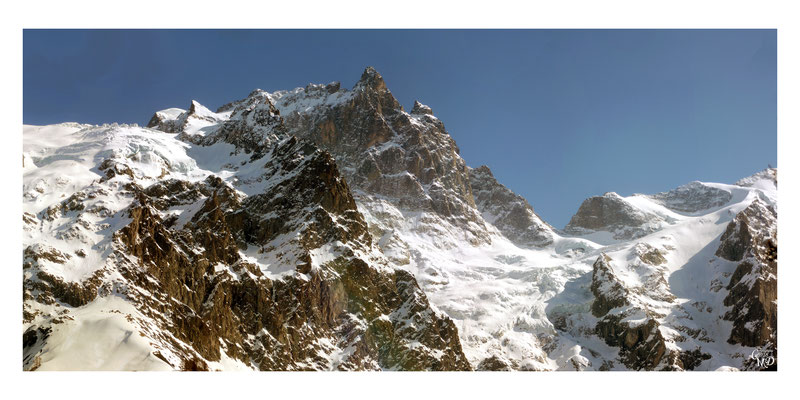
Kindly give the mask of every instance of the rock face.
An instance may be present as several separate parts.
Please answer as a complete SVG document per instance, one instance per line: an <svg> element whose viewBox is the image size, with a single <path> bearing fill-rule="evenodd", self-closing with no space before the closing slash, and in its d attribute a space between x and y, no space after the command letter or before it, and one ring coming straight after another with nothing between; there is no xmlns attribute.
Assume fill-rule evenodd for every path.
<svg viewBox="0 0 800 400"><path fill-rule="evenodd" d="M492 356L485 359L478 364L477 371L511 371L512 369L507 362L501 359L497 356Z"/></svg>
<svg viewBox="0 0 800 400"><path fill-rule="evenodd" d="M182 122L178 122L178 120L186 120L182 118L186 111L178 108L173 108L156 112L151 118L146 126L149 128L157 129L169 133L175 133L179 132L183 129Z"/></svg>
<svg viewBox="0 0 800 400"><path fill-rule="evenodd" d="M417 102L411 114L406 113L388 89L381 75L369 66L351 90L341 89L338 84L312 85L289 92L255 92L250 97L269 97L280 111L288 133L311 141L333 154L345 177L357 193L387 198L402 209L432 213L466 232L473 243L490 242L486 226L476 207L469 178L469 169L461 157L455 142L429 107Z"/></svg>
<svg viewBox="0 0 800 400"><path fill-rule="evenodd" d="M222 141L235 145L237 152L242 151L248 154L252 154L252 159L256 159L262 156L270 149L272 144L286 136L283 120L269 98L251 94L248 98L240 102L232 109L230 118L221 123L212 136L199 139L201 144L210 145Z"/></svg>
<svg viewBox="0 0 800 400"><path fill-rule="evenodd" d="M488 167L483 166L470 170L470 183L477 208L481 211L485 220L491 223L496 227L508 238L520 246L533 246L542 247L552 243L554 235L552 227L541 219L526 200L501 184L496 180Z"/></svg>
<svg viewBox="0 0 800 400"><path fill-rule="evenodd" d="M415 100L414 105L412 109L411 114L420 115L429 115L433 116L434 114L431 108Z"/></svg>
<svg viewBox="0 0 800 400"><path fill-rule="evenodd" d="M458 344L458 337L453 323L432 313L425 297L409 274L382 271L347 253L323 265L313 265L310 256L306 255L307 264L297 264L298 273L283 279L269 279L254 265L242 259L236 251L234 235L246 238L252 246L266 243L281 230L249 234L243 227L258 226L264 223L253 219L251 207L239 203L230 187L218 187L204 202L202 208L183 230L168 230L145 194L128 210L131 222L117 234L120 260L132 254L139 263L123 264L120 272L130 283L125 294L161 328L173 335L169 338L161 338L162 354L177 369L208 369L207 361L219 360L223 350L231 357L265 370L320 369L469 369ZM301 230L299 241L303 249L314 246L320 235L317 230ZM332 355L344 348L351 348L353 353L334 360ZM434 349L441 349L444 355L434 357ZM147 293L160 293L154 299Z"/></svg>
<svg viewBox="0 0 800 400"><path fill-rule="evenodd" d="M724 318L733 322L734 326L728 341L752 347L770 346L777 349L777 214L774 208L756 199L752 204L742 211L730 222L721 238L721 243L715 255L731 261L739 262L727 286L729 293L725 300L725 305L732 308Z"/></svg>
<svg viewBox="0 0 800 400"><path fill-rule="evenodd" d="M647 196L667 208L675 211L687 213L694 213L704 210L725 205L731 200L732 196L730 192L716 187L706 185L700 182L692 182L670 191Z"/></svg>
<svg viewBox="0 0 800 400"><path fill-rule="evenodd" d="M611 232L615 239L634 239L653 232L659 228L658 224L663 219L658 216L646 213L634 207L623 198L614 192L610 192L600 196L590 197L583 202L578 211L571 219L565 228L565 232L578 235L599 231Z"/></svg>
<svg viewBox="0 0 800 400"><path fill-rule="evenodd" d="M635 370L693 370L702 360L712 357L697 350L686 351L677 346L673 338L664 334L661 321L666 315L662 312L665 307L658 303L667 305L675 300L664 277L666 271L656 268L640 274L642 263L656 267L666 261L658 250L646 245L640 245L635 248L638 264L628 265L622 272L619 267L615 267L610 257L604 254L597 258L593 266L591 290L595 297L591 310L593 315L599 319L595 327L596 334L604 340L607 345L620 348L620 360L627 368ZM644 283L640 286L631 286L623 276L636 272Z"/></svg>
<svg viewBox="0 0 800 400"><path fill-rule="evenodd" d="M25 251L24 369L34 369L47 365L50 334L72 327L74 308L122 299L135 308L122 323L147 341L149 365L188 370L212 369L224 362L261 370L391 369L402 370L471 370L461 348L456 327L450 319L434 311L411 273L388 268L381 254L374 249L372 239L348 185L330 154L307 141L283 134L280 118L268 99L237 105L230 118L198 137L177 135L198 144L251 155L234 167L233 185L212 174L201 181L176 169L144 177L137 164L121 150L112 151L115 157L98 161L103 178L92 183L94 192L82 192L34 217L59 222L68 217L83 223L80 228L87 236L110 232L102 254L104 265L88 278L73 282L46 272L76 257L52 247L28 246ZM76 236L70 243L91 245L90 240ZM107 201L108 194L128 205Z"/></svg>

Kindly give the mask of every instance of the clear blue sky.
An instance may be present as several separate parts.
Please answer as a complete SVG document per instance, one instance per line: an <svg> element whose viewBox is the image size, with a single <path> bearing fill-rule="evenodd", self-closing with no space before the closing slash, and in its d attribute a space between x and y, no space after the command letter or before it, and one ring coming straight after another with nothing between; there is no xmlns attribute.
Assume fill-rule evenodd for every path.
<svg viewBox="0 0 800 400"><path fill-rule="evenodd" d="M457 142L469 166L489 165L500 182L526 197L545 221L562 228L585 198L613 190L623 195L664 191L696 179L731 183L777 162L776 32L772 30L534 30L454 31L450 30L318 31L55 31L25 30L23 36L23 122L30 125L74 121L86 123L121 122L145 124L156 109L187 106L192 98L213 109L227 102L245 97L254 87L271 91L336 80L351 88L367 65L375 66L406 110L417 99L431 107Z"/></svg>

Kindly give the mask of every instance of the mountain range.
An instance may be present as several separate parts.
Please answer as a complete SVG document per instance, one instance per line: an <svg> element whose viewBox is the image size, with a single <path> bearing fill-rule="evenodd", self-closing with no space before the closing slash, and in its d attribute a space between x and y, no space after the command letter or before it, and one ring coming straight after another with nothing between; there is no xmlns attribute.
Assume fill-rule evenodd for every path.
<svg viewBox="0 0 800 400"><path fill-rule="evenodd" d="M777 369L777 169L769 168L732 184L692 182L664 193L621 196L613 192L586 199L563 230L546 223L527 200L497 181L488 166L468 167L457 145L430 107L418 102L406 112L375 69L368 67L350 90L335 82L270 93L259 89L214 111L193 100L187 109L173 108L156 112L145 127L124 124L90 125L74 123L23 127L23 370L746 370ZM755 354L771 354L773 363L760 362Z"/></svg>

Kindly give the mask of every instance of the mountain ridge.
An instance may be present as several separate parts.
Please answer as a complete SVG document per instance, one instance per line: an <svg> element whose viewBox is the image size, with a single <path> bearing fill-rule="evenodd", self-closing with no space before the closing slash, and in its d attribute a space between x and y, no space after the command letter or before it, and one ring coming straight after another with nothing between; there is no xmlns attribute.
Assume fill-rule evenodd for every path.
<svg viewBox="0 0 800 400"><path fill-rule="evenodd" d="M271 93L257 90L212 112L193 100L188 108L156 112L146 128L118 125L25 127L24 168L24 369L64 369L79 348L62 346L64 336L93 320L141 334L122 354L104 354L105 365L77 356L74 369L413 369L568 370L756 368L745 362L753 346L775 346L776 296L762 298L749 282L771 289L777 280L776 246L777 170L762 171L733 185L693 182L665 193L623 197L610 192L580 209L570 232L557 230L540 218L528 201L497 181L488 167L469 168L445 126L428 107L416 101L410 114L394 98L379 73L368 67L350 91L333 82ZM724 242L750 255L746 263L713 255ZM726 235L726 229L752 233L748 238ZM114 341L111 331L100 330L102 343ZM169 298L147 299L150 292L164 292ZM734 290L745 303L726 300ZM64 167L75 173L65 178L56 173ZM149 361L132 365L133 353ZM762 306L764 313L741 313ZM757 325L764 334L748 334ZM750 221L764 221L756 230Z"/></svg>

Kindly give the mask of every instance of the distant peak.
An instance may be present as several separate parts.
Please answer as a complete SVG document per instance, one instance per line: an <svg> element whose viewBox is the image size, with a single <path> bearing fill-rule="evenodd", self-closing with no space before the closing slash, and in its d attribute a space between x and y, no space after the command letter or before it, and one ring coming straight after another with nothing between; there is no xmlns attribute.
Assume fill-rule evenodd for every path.
<svg viewBox="0 0 800 400"><path fill-rule="evenodd" d="M214 120L218 118L216 114L195 100L192 100L187 115L209 120Z"/></svg>
<svg viewBox="0 0 800 400"><path fill-rule="evenodd" d="M741 179L734 183L738 186L750 187L755 186L758 181L763 181L772 182L777 188L777 168L770 167L760 171L750 176Z"/></svg>
<svg viewBox="0 0 800 400"><path fill-rule="evenodd" d="M411 114L428 115L433 115L433 113L432 109L428 106L423 104L418 101L415 100Z"/></svg>
<svg viewBox="0 0 800 400"><path fill-rule="evenodd" d="M259 88L257 88L255 89L249 93L248 97L264 96L262 95L267 92Z"/></svg>
<svg viewBox="0 0 800 400"><path fill-rule="evenodd" d="M385 83L382 77L372 66L368 66L364 71L360 79L355 86L359 86L367 88L371 88L375 90L382 90L386 89Z"/></svg>
<svg viewBox="0 0 800 400"><path fill-rule="evenodd" d="M195 114L202 111L203 110L207 108L195 100L192 100L189 109L189 114Z"/></svg>

